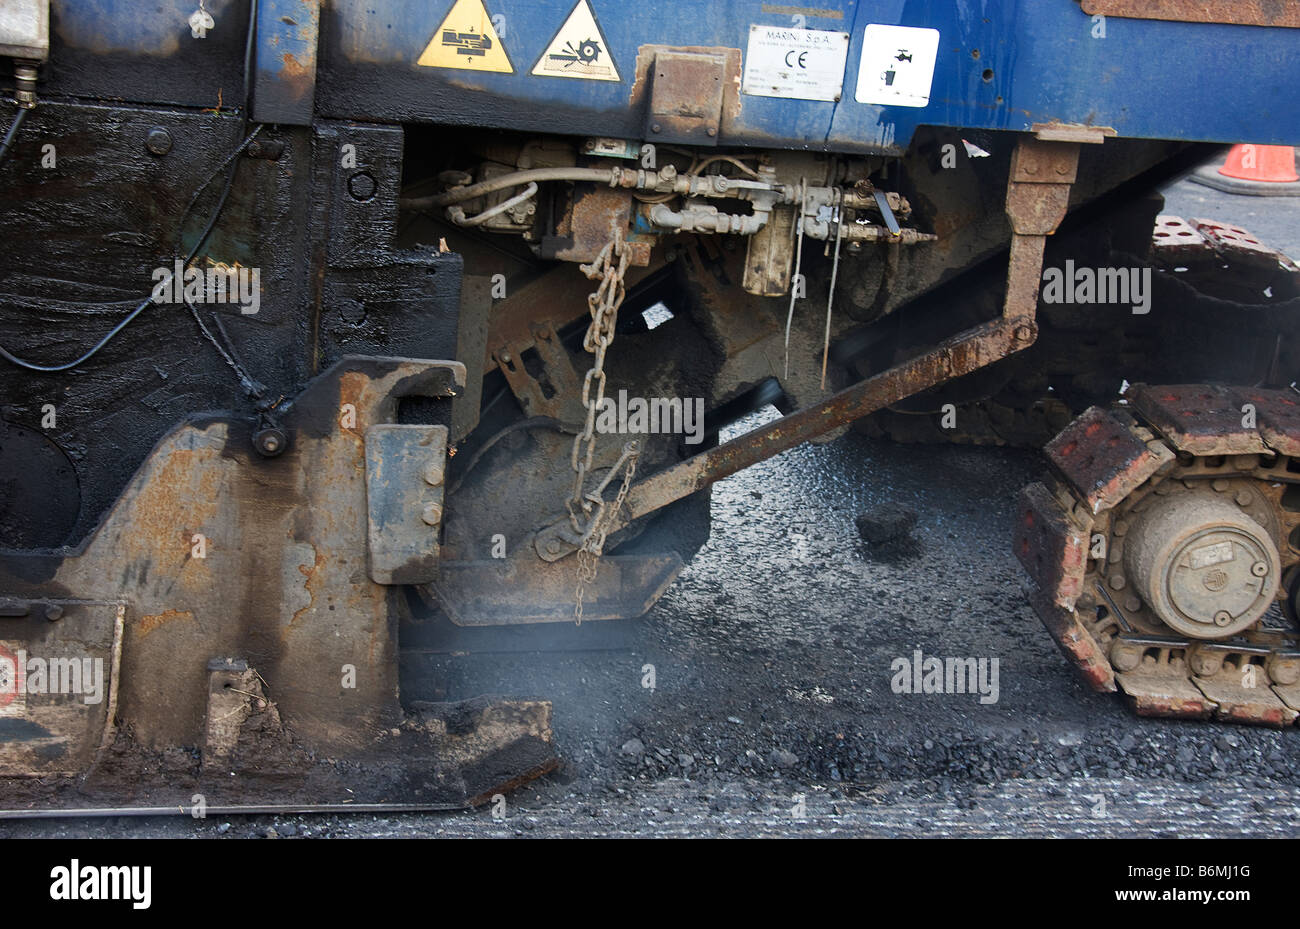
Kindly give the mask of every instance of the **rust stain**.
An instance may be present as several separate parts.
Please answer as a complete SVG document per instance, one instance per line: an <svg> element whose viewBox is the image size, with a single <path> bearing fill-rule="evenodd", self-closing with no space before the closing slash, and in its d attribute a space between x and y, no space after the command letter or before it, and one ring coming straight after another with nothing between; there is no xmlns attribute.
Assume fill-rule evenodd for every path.
<svg viewBox="0 0 1300 929"><path fill-rule="evenodd" d="M193 612L170 609L158 614L142 616L135 626L136 633L139 638L146 637L159 628L175 621L194 621Z"/></svg>
<svg viewBox="0 0 1300 929"><path fill-rule="evenodd" d="M295 628L305 613L315 606L316 596L323 582L322 575L317 572L326 563L326 556L316 549L314 563L310 566L299 564L298 569L306 578L304 586L310 597L309 603L293 613L285 631L285 636Z"/></svg>
<svg viewBox="0 0 1300 929"><path fill-rule="evenodd" d="M312 76L312 70L301 62L291 53L286 52L282 57L282 64L281 75L291 81L301 80Z"/></svg>

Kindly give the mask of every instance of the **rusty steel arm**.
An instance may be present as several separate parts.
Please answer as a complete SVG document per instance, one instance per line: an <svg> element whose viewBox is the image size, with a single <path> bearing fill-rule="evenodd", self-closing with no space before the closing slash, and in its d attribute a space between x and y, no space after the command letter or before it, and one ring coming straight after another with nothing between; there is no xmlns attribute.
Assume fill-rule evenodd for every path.
<svg viewBox="0 0 1300 929"><path fill-rule="evenodd" d="M608 532L616 532L634 521L711 484L832 429L956 377L963 376L1031 345L1037 332L1031 315L1000 319L971 328L923 354L835 394L819 404L810 406L648 477L632 487L623 510L612 519ZM542 529L535 538L535 550L545 561L556 561L575 550L579 541L573 535L567 518Z"/></svg>
<svg viewBox="0 0 1300 929"><path fill-rule="evenodd" d="M1080 143L1099 143L1115 131L1090 127L1035 125L1035 134L1022 136L1013 158L1005 208L1012 227L1006 300L1002 317L961 332L928 351L839 392L822 401L652 475L632 486L624 506L606 528L611 534L644 517L711 484L810 439L952 379L963 376L1029 347L1038 335L1035 320L1046 236L1054 233L1067 212L1071 187L1076 177ZM533 539L536 552L544 561L555 562L576 550L581 543L566 518L540 529Z"/></svg>

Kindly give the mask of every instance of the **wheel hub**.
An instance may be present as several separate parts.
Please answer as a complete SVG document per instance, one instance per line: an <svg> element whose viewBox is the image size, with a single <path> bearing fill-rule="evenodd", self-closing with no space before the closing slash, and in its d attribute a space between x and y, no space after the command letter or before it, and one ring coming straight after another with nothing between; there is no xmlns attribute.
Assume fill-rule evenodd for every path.
<svg viewBox="0 0 1300 929"><path fill-rule="evenodd" d="M1277 594L1281 571L1278 554L1268 531L1240 510L1222 500L1186 494L1162 498L1138 520L1125 550L1125 572L1135 581L1139 595L1163 622L1182 635L1203 639L1223 638L1245 631L1261 618Z"/></svg>

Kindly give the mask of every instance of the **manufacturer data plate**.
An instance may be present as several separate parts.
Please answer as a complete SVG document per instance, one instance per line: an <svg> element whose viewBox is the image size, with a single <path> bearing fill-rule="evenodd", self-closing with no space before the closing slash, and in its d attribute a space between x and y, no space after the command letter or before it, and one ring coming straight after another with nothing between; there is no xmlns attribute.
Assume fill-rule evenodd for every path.
<svg viewBox="0 0 1300 929"><path fill-rule="evenodd" d="M850 38L849 33L758 25L751 25L748 43L742 90L747 95L835 102L841 99Z"/></svg>

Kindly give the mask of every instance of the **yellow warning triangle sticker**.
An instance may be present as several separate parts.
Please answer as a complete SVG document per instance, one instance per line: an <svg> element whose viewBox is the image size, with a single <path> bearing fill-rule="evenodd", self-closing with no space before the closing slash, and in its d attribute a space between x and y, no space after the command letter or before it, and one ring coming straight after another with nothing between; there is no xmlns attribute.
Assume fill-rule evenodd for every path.
<svg viewBox="0 0 1300 929"><path fill-rule="evenodd" d="M482 0L457 0L417 61L420 66L458 69L483 72L513 73L513 68L506 52L495 30L490 16Z"/></svg>
<svg viewBox="0 0 1300 929"><path fill-rule="evenodd" d="M533 76L565 77L592 80L621 81L610 49L588 0L578 0L577 4L549 44L532 71Z"/></svg>

